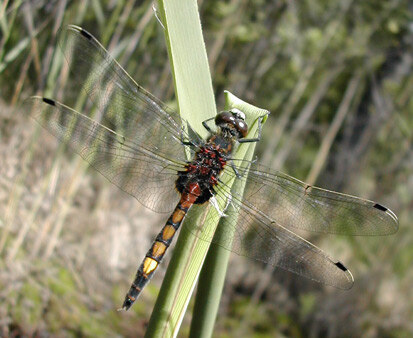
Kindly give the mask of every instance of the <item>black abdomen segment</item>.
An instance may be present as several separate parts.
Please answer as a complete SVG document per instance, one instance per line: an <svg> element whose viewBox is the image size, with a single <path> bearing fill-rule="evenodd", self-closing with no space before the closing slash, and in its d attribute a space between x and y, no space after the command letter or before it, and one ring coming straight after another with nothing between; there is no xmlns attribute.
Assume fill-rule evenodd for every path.
<svg viewBox="0 0 413 338"><path fill-rule="evenodd" d="M179 202L174 211L156 238L137 271L135 278L125 298L122 309L127 311L138 297L142 290L152 277L159 265L172 241L174 236L182 223L188 211L200 195L200 189L198 183L189 184L189 188L184 191Z"/></svg>

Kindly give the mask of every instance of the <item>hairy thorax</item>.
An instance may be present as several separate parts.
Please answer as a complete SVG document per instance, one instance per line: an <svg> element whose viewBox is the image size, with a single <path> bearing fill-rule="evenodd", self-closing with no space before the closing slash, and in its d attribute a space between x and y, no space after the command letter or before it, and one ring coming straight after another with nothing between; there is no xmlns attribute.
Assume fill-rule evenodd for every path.
<svg viewBox="0 0 413 338"><path fill-rule="evenodd" d="M179 176L176 185L177 190L181 193L188 189L189 185L195 183L199 184L201 190L201 194L196 200L195 204L201 204L209 200L212 195L213 188L218 182L218 178L226 164L228 156L231 152L233 146L233 142L219 135L215 135L209 139L207 143L200 147L196 153L193 160L186 165L186 170L178 173Z"/></svg>

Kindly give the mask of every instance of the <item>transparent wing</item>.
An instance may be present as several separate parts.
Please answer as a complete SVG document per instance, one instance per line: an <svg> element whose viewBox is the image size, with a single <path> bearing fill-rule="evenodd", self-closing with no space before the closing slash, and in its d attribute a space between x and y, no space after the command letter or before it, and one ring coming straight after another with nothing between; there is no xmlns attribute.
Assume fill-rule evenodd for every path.
<svg viewBox="0 0 413 338"><path fill-rule="evenodd" d="M57 138L65 142L92 166L110 181L126 192L133 196L146 207L159 212L171 212L179 201L179 194L174 188L178 170L183 170L184 163L175 159L183 156L182 151L183 146L163 148L168 151L167 155L161 152L155 153L145 147L143 142L139 144L126 138L110 129L58 102L40 97L33 97L25 101L26 109L32 112L35 120ZM162 143L162 134L158 134L159 138L158 143ZM156 137L151 139L155 143Z"/></svg>
<svg viewBox="0 0 413 338"><path fill-rule="evenodd" d="M183 155L184 149L180 143L181 137L186 137L179 115L169 109L159 100L136 83L127 73L94 37L80 27L70 25L61 29L59 33L59 44L68 62L71 73L71 81L79 89L84 91L97 108L96 116L92 116L93 110L86 112L88 117L92 118L105 127L127 137L137 143L143 143L145 148L154 152L168 154L171 148L179 144Z"/></svg>
<svg viewBox="0 0 413 338"><path fill-rule="evenodd" d="M310 186L288 175L245 161L239 161L238 171L241 175L237 184L245 184L245 190L242 196L225 184L223 178L215 189L216 203L227 216L221 220L221 236L211 241L239 255L246 256L268 264L282 268L322 283L344 289L350 288L353 283L352 275L342 263L332 259L321 250L288 229L293 228L319 232L354 235L384 235L396 232L398 227L398 220L394 213L378 203ZM211 242L208 231L194 227L193 231L199 238ZM228 166L221 177L235 177L235 172ZM189 213L188 220L194 219L194 214ZM228 208L225 207L227 199L231 201ZM217 212L214 217L218 220L219 216Z"/></svg>
<svg viewBox="0 0 413 338"><path fill-rule="evenodd" d="M333 260L320 249L282 226L277 222L269 220L262 212L243 203L235 196L231 196L227 189L221 185L216 196L218 205L225 205L227 198L232 198L229 207L225 210L226 218L221 218L220 229L221 235L218 240L215 236L212 242L226 249L236 253L286 270L308 278L315 281L342 289L348 289L352 287L354 280L349 270L340 262ZM196 226L190 230L203 240L210 241L207 228L201 230ZM195 221L196 209L203 207L196 205L187 216L186 222ZM211 216L217 221L220 215ZM201 214L201 219L206 216ZM206 207L204 213L208 212Z"/></svg>
<svg viewBox="0 0 413 338"><path fill-rule="evenodd" d="M236 196L243 200L246 205L265 214L271 220L289 228L293 228L316 232L352 235L388 235L396 232L398 228L398 220L395 214L387 208L375 202L311 186L283 173L255 164L250 164L248 172L241 179L246 181L246 188L243 196ZM227 170L228 175L234 175L233 170Z"/></svg>

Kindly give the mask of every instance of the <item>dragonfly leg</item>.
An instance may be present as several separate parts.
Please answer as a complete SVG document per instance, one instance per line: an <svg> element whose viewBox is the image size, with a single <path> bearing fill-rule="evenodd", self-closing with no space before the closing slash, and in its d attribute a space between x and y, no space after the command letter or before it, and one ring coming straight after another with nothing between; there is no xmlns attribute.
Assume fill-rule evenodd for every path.
<svg viewBox="0 0 413 338"><path fill-rule="evenodd" d="M243 175L241 175L233 162L231 160L230 165L233 170L235 174L238 179L241 179Z"/></svg>
<svg viewBox="0 0 413 338"><path fill-rule="evenodd" d="M212 133L212 132L211 128L207 125L207 121L208 122L216 118L214 117L207 119L202 122L203 127L209 132Z"/></svg>
<svg viewBox="0 0 413 338"><path fill-rule="evenodd" d="M195 142L190 141L186 141L184 138L184 131L182 127L182 130L180 132L180 138L181 144L185 146L189 146L193 147L197 145L193 143Z"/></svg>
<svg viewBox="0 0 413 338"><path fill-rule="evenodd" d="M241 143L249 143L256 142L260 141L261 137L262 127L262 122L265 116L267 116L268 115L263 115L258 118L258 133L257 137L248 139L239 139L238 142Z"/></svg>
<svg viewBox="0 0 413 338"><path fill-rule="evenodd" d="M216 197L213 194L212 197L211 196L210 201L213 206L217 211L221 217L227 217L227 214L226 216L225 211L228 207L230 202L231 202L231 198L228 198L226 205L225 205L223 210L221 210L218 204Z"/></svg>
<svg viewBox="0 0 413 338"><path fill-rule="evenodd" d="M230 165L234 172L237 178L240 179L244 177L247 173L251 165L257 161L257 159L256 157L253 161L249 161L247 167L240 170L242 168L237 168L232 160L230 160Z"/></svg>

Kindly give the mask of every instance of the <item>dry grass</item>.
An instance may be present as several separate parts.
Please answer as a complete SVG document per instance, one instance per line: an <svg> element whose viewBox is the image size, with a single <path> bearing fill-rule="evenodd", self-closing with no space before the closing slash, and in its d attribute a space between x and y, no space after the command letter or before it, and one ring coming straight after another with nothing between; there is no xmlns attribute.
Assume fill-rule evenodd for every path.
<svg viewBox="0 0 413 338"><path fill-rule="evenodd" d="M412 95L413 91L411 34L398 11L404 10L400 1L387 1L370 22L366 3L349 2L350 14L339 15L335 7L326 12L316 6L305 16L294 7L305 8L306 3L271 2L247 10L242 1L233 1L226 7L211 1L202 3L202 14L219 102L222 88L228 89L272 111L260 147L261 160L302 179L308 177L322 186L377 200L395 210L400 220L400 231L396 236L379 238L345 238L307 234L308 238L335 257L346 262L355 274L356 286L348 292L327 288L271 268L263 273L260 267L237 256L232 258L216 331L218 335L241 336L256 333L293 336L405 336L412 333L413 295L412 285L413 207ZM59 56L54 54L56 30L65 22L91 26L107 46L126 63L131 74L161 99L169 100L173 92L161 29L152 15L151 2L135 7L131 1L122 7L115 2L95 2L95 6L83 7L81 3L37 1L30 10L4 2L0 7L0 15L6 12L0 37L0 221L0 337L20 333L29 336L34 334L108 336L120 335L133 336L143 334L168 258L131 312L117 313L136 268L167 216L152 213L87 167L79 157L68 152L14 104L36 91L61 100L70 100L70 77ZM399 33L390 30L397 23Z"/></svg>

